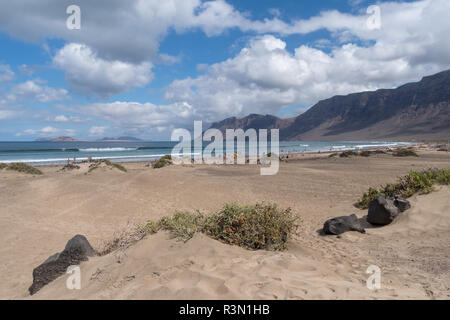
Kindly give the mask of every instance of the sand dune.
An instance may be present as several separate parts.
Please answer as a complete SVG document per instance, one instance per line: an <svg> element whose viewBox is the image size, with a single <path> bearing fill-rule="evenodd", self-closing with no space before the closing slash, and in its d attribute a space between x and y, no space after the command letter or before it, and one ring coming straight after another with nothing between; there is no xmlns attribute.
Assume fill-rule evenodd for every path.
<svg viewBox="0 0 450 320"><path fill-rule="evenodd" d="M434 237L437 232L448 231L450 224L450 188L444 188L438 192L413 199L413 209L389 227L370 230L368 235L361 238L354 234L346 234L342 240L345 244L357 241L365 249L364 241L371 245L375 242L384 249L374 255L386 273L382 289L374 292L365 287L364 265L337 253L319 256L311 251L317 248L303 249L300 242L294 241L287 252L249 251L238 247L226 245L200 234L185 243L172 239L166 232L150 236L125 251L118 251L107 256L93 259L81 265L82 279L82 290L67 290L65 285L66 277L62 277L46 287L33 297L39 299L78 298L101 299L304 299L415 298L433 297L433 292L419 286L417 280L424 276L424 272L431 271L437 276L448 277L449 256L448 247L450 237L446 235L438 238ZM433 256L434 260L428 261L427 266L434 265L433 270L427 270L423 264L420 270L415 270L419 265L401 260L407 257L421 260L420 256L409 254L428 248L423 254L423 262ZM383 256L378 260L381 251L389 248L390 252L387 266ZM389 261L393 256L398 256L398 260ZM445 290L440 297L445 299ZM329 238L333 243L336 238Z"/></svg>
<svg viewBox="0 0 450 320"><path fill-rule="evenodd" d="M354 213L361 217L366 213L351 206L357 197L370 186L393 181L408 170L432 167L448 167L450 157L445 153L422 152L420 158L395 158L385 155L363 158L305 158L282 165L278 175L271 177L260 176L257 166L198 166L172 167L155 170L140 164L128 164L128 173L108 169L85 175L83 171L57 172L57 167L45 167L43 176L33 177L4 171L0 173L1 200L0 217L0 239L5 245L0 248L0 298L65 299L69 298L116 299L215 299L219 298L242 299L414 299L429 298L448 299L450 295L450 249L450 188L444 187L428 195L416 196L411 199L413 207L391 225L382 228L368 229L366 234L351 232L340 237L323 237L317 232L327 218ZM31 270L52 254L61 250L69 238L78 233L85 234L95 247L132 221L140 222L170 214L176 209L214 211L230 200L244 204L262 201L275 202L284 207L290 206L302 219L301 226L286 252L251 251L221 243L202 235L197 235L186 243L171 239L168 233L163 232L147 237L125 251L117 251L105 256L92 258L81 264L82 290L67 290L65 283L68 276L62 276L30 298L27 290L32 281ZM378 265L382 271L382 289L375 291L367 290L365 269L370 265Z"/></svg>

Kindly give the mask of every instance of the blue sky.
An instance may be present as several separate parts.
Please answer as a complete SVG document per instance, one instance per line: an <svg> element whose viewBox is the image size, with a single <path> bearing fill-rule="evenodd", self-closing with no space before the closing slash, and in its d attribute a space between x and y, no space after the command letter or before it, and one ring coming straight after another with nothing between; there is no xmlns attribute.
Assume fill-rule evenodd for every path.
<svg viewBox="0 0 450 320"><path fill-rule="evenodd" d="M232 116L244 116L251 113L272 114L282 117L295 117L320 100L339 94L393 87L450 68L449 24L447 16L450 6L447 0L394 1L338 0L310 1L286 0L282 1L256 0L229 1L171 0L95 1L20 0L2 4L0 18L0 141L27 141L42 137L70 136L85 139L131 135L150 140L168 140L173 129L192 126L193 120L203 120L205 125ZM79 5L81 12L81 30L68 30L66 8L72 4Z"/></svg>

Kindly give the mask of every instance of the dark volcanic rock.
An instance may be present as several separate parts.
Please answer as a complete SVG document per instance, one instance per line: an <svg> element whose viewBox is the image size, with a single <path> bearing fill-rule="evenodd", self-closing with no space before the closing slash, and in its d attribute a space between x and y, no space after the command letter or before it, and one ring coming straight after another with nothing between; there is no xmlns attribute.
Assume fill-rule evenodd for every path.
<svg viewBox="0 0 450 320"><path fill-rule="evenodd" d="M51 256L40 265L33 270L33 283L29 289L30 294L32 295L38 291L44 286L57 278L66 272L67 268L72 265L78 265L80 262L88 260L88 256L95 256L95 251L83 235L77 235L67 242L65 249L61 253L57 253Z"/></svg>
<svg viewBox="0 0 450 320"><path fill-rule="evenodd" d="M382 196L378 196L378 197L370 202L367 220L369 223L377 225L385 225L389 224L401 213L411 208L410 202L408 200L398 197L394 198Z"/></svg>
<svg viewBox="0 0 450 320"><path fill-rule="evenodd" d="M389 224L397 217L400 212L398 208L394 204L394 200L390 199L383 196L379 196L371 201L369 205L367 220L369 223L377 225L385 225Z"/></svg>
<svg viewBox="0 0 450 320"><path fill-rule="evenodd" d="M394 201L394 205L399 209L400 213L405 211L411 208L410 202L408 200L401 198L396 198Z"/></svg>
<svg viewBox="0 0 450 320"><path fill-rule="evenodd" d="M360 223L356 215L352 214L353 215L347 216L337 217L326 221L323 227L323 231L325 234L338 235L348 231L357 231L365 234L365 230Z"/></svg>

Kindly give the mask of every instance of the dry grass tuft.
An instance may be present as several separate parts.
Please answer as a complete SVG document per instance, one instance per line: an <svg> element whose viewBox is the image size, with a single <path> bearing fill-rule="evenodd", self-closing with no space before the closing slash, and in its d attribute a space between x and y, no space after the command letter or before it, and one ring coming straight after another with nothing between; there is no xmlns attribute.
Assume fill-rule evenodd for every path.
<svg viewBox="0 0 450 320"><path fill-rule="evenodd" d="M25 163L12 163L7 166L7 170L11 170L24 173L36 175L42 175L42 171L36 168Z"/></svg>
<svg viewBox="0 0 450 320"><path fill-rule="evenodd" d="M393 152L393 156L398 157L406 157L410 156L419 157L419 156L413 149L409 148L401 148L399 149L398 149Z"/></svg>
<svg viewBox="0 0 450 320"><path fill-rule="evenodd" d="M104 163L109 166L116 168L121 171L123 172L127 172L127 169L122 165L118 163L114 163L108 160L105 160Z"/></svg>
<svg viewBox="0 0 450 320"><path fill-rule="evenodd" d="M148 233L149 235L149 230L143 226L133 223L129 223L126 228L114 234L112 239L109 240L102 243L97 251L99 255L105 255L117 250L124 250L144 238Z"/></svg>
<svg viewBox="0 0 450 320"><path fill-rule="evenodd" d="M119 170L123 172L127 172L127 169L123 166L121 164L110 162L112 161L106 160L99 160L89 166L88 174L95 170L99 168L102 163L103 163L107 166L118 169Z"/></svg>
<svg viewBox="0 0 450 320"><path fill-rule="evenodd" d="M160 158L160 159L153 163L153 168L157 169L160 168L164 167L168 165L172 164L172 159L171 155L166 155Z"/></svg>

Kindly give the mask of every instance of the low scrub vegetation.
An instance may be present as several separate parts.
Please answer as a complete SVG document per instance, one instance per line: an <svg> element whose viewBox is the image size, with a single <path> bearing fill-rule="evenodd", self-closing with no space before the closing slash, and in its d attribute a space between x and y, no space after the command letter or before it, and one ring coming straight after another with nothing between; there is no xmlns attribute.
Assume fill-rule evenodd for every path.
<svg viewBox="0 0 450 320"><path fill-rule="evenodd" d="M166 230L170 231L173 236L184 241L188 241L190 239L198 232L202 232L205 224L205 216L198 212L191 213L189 212L177 212L171 217L166 216L160 219L158 223L159 229Z"/></svg>
<svg viewBox="0 0 450 320"><path fill-rule="evenodd" d="M338 156L342 158L348 158L353 156L368 157L379 154L387 154L387 152L383 150L364 150L360 151L352 150L349 150L338 153L333 153L329 155L330 158ZM412 147L408 147L410 148L401 148L393 151L391 155L398 157L404 157L413 156L418 157L418 154L414 151Z"/></svg>
<svg viewBox="0 0 450 320"><path fill-rule="evenodd" d="M7 166L7 170L11 170L24 173L36 175L41 175L42 173L42 171L36 168L25 163L12 163Z"/></svg>
<svg viewBox="0 0 450 320"><path fill-rule="evenodd" d="M377 189L372 187L353 205L360 209L367 209L371 201L380 195L389 196L399 196L407 198L412 196L417 193L427 194L432 191L435 184L450 185L450 170L444 169L430 169L423 171L412 171L407 175L400 177L396 183L384 185Z"/></svg>
<svg viewBox="0 0 450 320"><path fill-rule="evenodd" d="M345 158L352 156L357 156L358 154L357 152L352 150L348 150L348 151L341 152L338 157Z"/></svg>
<svg viewBox="0 0 450 320"><path fill-rule="evenodd" d="M8 167L8 165L4 163L0 163L0 170L4 169Z"/></svg>
<svg viewBox="0 0 450 320"><path fill-rule="evenodd" d="M160 159L153 163L153 168L156 168L154 169L165 167L166 165L170 165L172 163L172 159L171 155L166 155L160 158Z"/></svg>
<svg viewBox="0 0 450 320"><path fill-rule="evenodd" d="M372 153L372 151L365 150L358 152L355 150L346 150L348 151L341 152L339 155L339 157L343 158L347 158L352 156L356 156L369 157Z"/></svg>
<svg viewBox="0 0 450 320"><path fill-rule="evenodd" d="M127 169L122 165L118 163L114 163L108 160L105 160L105 164L112 167L116 168L121 171L126 172L127 172Z"/></svg>
<svg viewBox="0 0 450 320"><path fill-rule="evenodd" d="M398 157L406 157L411 156L418 157L418 155L413 149L409 148L401 148L399 149L398 149L393 152L393 156Z"/></svg>
<svg viewBox="0 0 450 320"><path fill-rule="evenodd" d="M359 153L360 156L365 157L369 157L371 154L371 152L366 150L362 151Z"/></svg>
<svg viewBox="0 0 450 320"><path fill-rule="evenodd" d="M161 230L166 230L171 232L173 236L182 240L187 241L193 237L197 232L201 232L212 238L232 245L236 245L253 250L263 249L268 250L282 250L286 249L288 240L297 227L298 218L293 215L291 209L280 209L275 205L271 205L257 204L253 206L240 206L236 204L227 204L219 212L209 215L205 215L199 212L177 212L171 217L164 217L157 221L149 221L145 227L149 233L155 233Z"/></svg>
<svg viewBox="0 0 450 320"><path fill-rule="evenodd" d="M370 187L368 191L369 192L364 193L362 197L354 204L355 207L361 209L367 209L369 205L369 203L379 195L381 194L381 191L372 187Z"/></svg>
<svg viewBox="0 0 450 320"><path fill-rule="evenodd" d="M123 166L120 164L111 162L110 160L102 160L95 162L96 163L90 165L88 172L89 173L99 168L102 163L110 167L115 168L121 171L126 172L127 172L127 169Z"/></svg>
<svg viewBox="0 0 450 320"><path fill-rule="evenodd" d="M280 209L275 205L269 205L257 204L254 206L241 206L234 204L228 204L222 210L215 214L206 217L203 232L215 239L219 240L226 243L243 247L255 250L259 249L278 250L282 250L286 249L288 239L291 234L296 228L296 223L297 219L292 213L290 208L284 210Z"/></svg>

